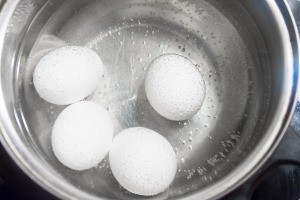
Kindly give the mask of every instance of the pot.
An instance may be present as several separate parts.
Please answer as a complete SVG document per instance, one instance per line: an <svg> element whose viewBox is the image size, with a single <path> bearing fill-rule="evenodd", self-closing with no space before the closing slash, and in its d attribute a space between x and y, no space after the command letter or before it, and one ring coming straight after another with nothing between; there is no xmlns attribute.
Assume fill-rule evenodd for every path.
<svg viewBox="0 0 300 200"><path fill-rule="evenodd" d="M78 45L90 47L100 56L105 66L105 75L98 89L86 99L97 102L107 107L114 120L115 134L128 127L141 126L157 131L169 140L177 154L178 162L178 169L175 179L169 189L151 199L217 199L227 194L242 184L258 170L271 155L287 129L295 107L298 81L298 42L295 24L285 1L261 0L242 1L238 0L190 0L143 0L80 1L38 0L14 0L4 2L0 17L0 98L1 142L14 160L27 175L50 192L63 199L146 199L127 192L113 178L106 159L92 169L80 172L71 170L62 165L54 156L50 141L52 126L58 115L65 107L53 105L45 102L37 94L32 83L32 73L39 59L47 52L54 48L66 45ZM158 56L167 53L175 53L185 56L195 64L202 73L206 84L206 95L202 108L193 118L180 122L172 122L158 115L149 104L144 91L144 76L149 63Z"/></svg>

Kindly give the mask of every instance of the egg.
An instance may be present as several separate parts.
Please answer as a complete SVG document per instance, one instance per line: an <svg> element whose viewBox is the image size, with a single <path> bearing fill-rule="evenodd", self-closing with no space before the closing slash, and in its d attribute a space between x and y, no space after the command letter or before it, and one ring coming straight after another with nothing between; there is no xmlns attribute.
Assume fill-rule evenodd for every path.
<svg viewBox="0 0 300 200"><path fill-rule="evenodd" d="M42 98L48 102L59 105L65 105L73 103L83 99L89 95L96 88L97 84L100 80L103 70L103 63L97 54L89 48L78 46L62 46L64 47L57 48L45 54L40 60L34 70L33 77L33 83L37 92L40 96Z"/></svg>
<svg viewBox="0 0 300 200"><path fill-rule="evenodd" d="M57 118L54 124L51 138L53 151L58 160L64 165L75 170L85 170L95 166L107 155L113 138L113 127L110 115L101 105L87 101L82 101L73 104L64 109Z"/></svg>
<svg viewBox="0 0 300 200"><path fill-rule="evenodd" d="M194 64L185 57L175 54L165 54L158 57L151 62L148 68L145 79L145 89L147 97L151 105L157 113L170 120L178 121L187 120L197 113L203 104L205 97L205 83L200 72Z"/></svg>
<svg viewBox="0 0 300 200"><path fill-rule="evenodd" d="M162 136L156 132L146 128L138 127L122 130L114 139L109 154L109 163L113 174L117 181L126 189L132 193L140 195L149 196L155 195L162 192L168 188L172 182L176 174L177 162L175 153L170 143Z"/></svg>

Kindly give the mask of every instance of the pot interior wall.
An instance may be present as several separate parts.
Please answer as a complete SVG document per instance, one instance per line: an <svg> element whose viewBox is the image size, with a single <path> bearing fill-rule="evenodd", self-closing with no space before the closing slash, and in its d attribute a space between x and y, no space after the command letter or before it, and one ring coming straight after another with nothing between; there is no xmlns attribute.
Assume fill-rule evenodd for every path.
<svg viewBox="0 0 300 200"><path fill-rule="evenodd" d="M173 146L178 158L178 171L174 181L168 190L154 198L165 199L173 197L184 197L192 193L208 191L209 187L224 180L245 162L251 152L261 145L262 138L267 138L266 131L274 120L275 111L281 101L286 73L281 70L284 60L280 60L284 54L280 49L280 42L275 49L270 40L281 41L280 35L274 31L272 38L267 37L268 31L278 24L265 11L254 17L258 4L267 10L267 4L257 0L247 4L236 0L225 0L194 1L176 0L172 1L152 0L68 1L50 0L48 1L21 1L8 27L1 63L1 79L6 105L21 139L32 151L42 163L65 181L80 189L96 196L117 199L145 199L125 191L116 181L111 173L107 159L92 169L80 172L71 170L63 166L55 157L52 150L50 140L53 123L59 114L65 107L50 104L41 99L36 92L32 83L32 73L38 61L45 53L54 48L66 45L82 45L93 49L101 58L105 66L105 75L95 91L86 99L100 103L108 109L114 120L115 134L128 127L142 126L155 130L167 138ZM166 53L175 53L185 56L195 63L203 75L206 83L206 98L201 110L190 120L179 122L172 122L160 116L151 108L144 91L144 76L149 63L156 57ZM269 28L262 26L262 17L268 18Z"/></svg>

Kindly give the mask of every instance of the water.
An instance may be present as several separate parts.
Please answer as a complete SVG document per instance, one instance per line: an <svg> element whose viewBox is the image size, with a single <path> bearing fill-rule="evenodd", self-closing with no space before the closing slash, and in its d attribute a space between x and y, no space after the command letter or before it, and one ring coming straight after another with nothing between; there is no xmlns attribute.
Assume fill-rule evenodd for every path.
<svg viewBox="0 0 300 200"><path fill-rule="evenodd" d="M264 66L255 66L252 51L256 53L256 49L249 49L246 41L248 37L259 37L253 28L245 33L239 27L247 17L243 11L234 10L244 17L234 18L233 13L225 10L233 5L215 0L194 2L181 0L169 1L156 0L138 1L117 0L107 1L69 1L61 2L57 9L43 27L29 56L21 66L25 68L23 78L23 88L26 100L23 111L26 118L26 122L37 145L45 156L46 160L70 182L86 191L107 197L125 199L131 196L118 187L109 169L103 168L101 162L98 167L82 172L75 172L63 167L55 158L51 150L50 137L53 122L64 107L52 105L53 109L49 112L49 105L39 98L30 82L33 70L40 57L51 49L65 45L80 45L89 47L99 55L105 66L104 74L95 91L86 99L102 104L110 113L114 121L115 135L122 130L130 127L141 126L152 129L166 137L176 151L179 170L173 183L169 189L171 196L176 196L183 193L202 188L224 176L232 169L232 165L227 164L226 159L235 158L240 141L247 138L255 128L261 101L259 84L261 80L262 73L257 73L256 69ZM170 121L158 115L152 108L145 95L144 86L144 77L149 63L158 56L166 53L174 53L184 56L196 65L203 75L206 85L206 94L204 103L200 111L193 117L187 121L177 122ZM187 174L183 171L195 169L192 176L187 181ZM243 127L251 122L254 126L246 131ZM36 24L42 16L36 16ZM25 36L25 43L31 41L29 36L27 41ZM243 160L236 160L237 164ZM34 21L32 27L36 26Z"/></svg>

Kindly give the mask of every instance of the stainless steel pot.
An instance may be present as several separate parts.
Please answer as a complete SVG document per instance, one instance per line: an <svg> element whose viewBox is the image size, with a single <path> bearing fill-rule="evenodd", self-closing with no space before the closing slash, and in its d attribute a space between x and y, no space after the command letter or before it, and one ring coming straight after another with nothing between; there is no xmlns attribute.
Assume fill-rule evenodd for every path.
<svg viewBox="0 0 300 200"><path fill-rule="evenodd" d="M105 105L114 118L115 134L126 127L143 126L163 134L172 144L178 156L178 171L174 181L168 190L152 199L216 199L228 193L243 183L260 168L272 153L282 137L289 123L296 101L296 90L298 83L298 44L295 24L285 2L280 4L286 12L282 13L277 3L272 0L209 0L143 0L98 0L75 1L67 0L12 0L5 2L0 14L0 97L1 141L15 162L35 181L58 197L70 199L146 199L126 192L113 178L106 160L93 169L79 172L68 169L58 162L51 149L50 138L53 122L64 107L52 105L45 102L37 95L32 84L32 71L42 55L53 48L69 44L87 46L99 54L106 67L105 76L95 92L87 99ZM176 53L187 57L198 66L204 75L207 90L204 104L199 113L189 120L181 122L171 122L159 116L151 107L145 96L143 84L145 71L152 59L164 53Z"/></svg>

